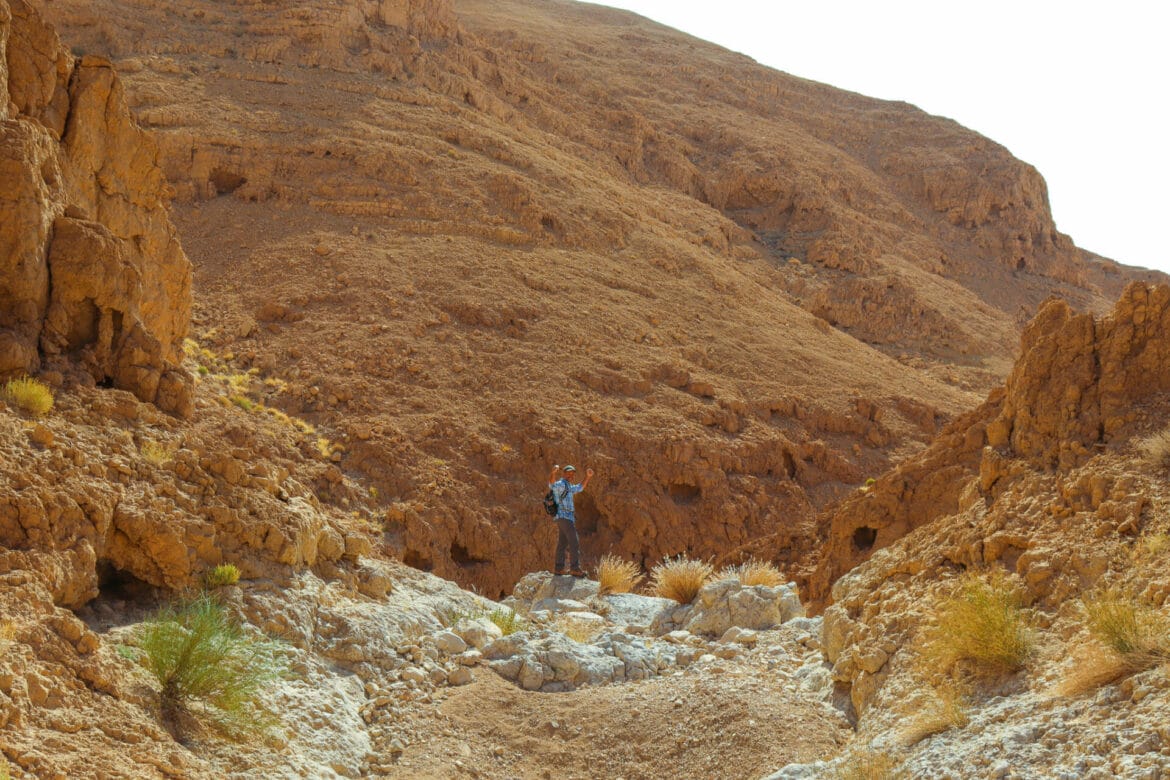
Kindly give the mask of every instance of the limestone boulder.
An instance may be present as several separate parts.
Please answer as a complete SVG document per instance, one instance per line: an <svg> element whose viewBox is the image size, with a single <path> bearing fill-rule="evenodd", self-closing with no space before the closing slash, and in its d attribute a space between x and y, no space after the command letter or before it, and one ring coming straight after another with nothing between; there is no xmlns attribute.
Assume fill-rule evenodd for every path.
<svg viewBox="0 0 1170 780"><path fill-rule="evenodd" d="M696 634L722 636L732 627L751 629L770 629L791 619L805 614L794 584L774 587L764 586L744 586L736 579L727 579L707 584L699 592L691 609L683 621L682 628Z"/></svg>

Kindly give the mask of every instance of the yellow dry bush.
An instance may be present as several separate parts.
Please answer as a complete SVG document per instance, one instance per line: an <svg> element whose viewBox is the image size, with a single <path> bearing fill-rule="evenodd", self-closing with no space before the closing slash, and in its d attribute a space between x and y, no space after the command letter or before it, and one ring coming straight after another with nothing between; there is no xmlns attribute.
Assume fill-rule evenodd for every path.
<svg viewBox="0 0 1170 780"><path fill-rule="evenodd" d="M720 574L720 579L736 579L745 586L765 586L774 587L784 584L785 580L780 570L771 563L766 561L760 561L753 558L738 565L725 568Z"/></svg>
<svg viewBox="0 0 1170 780"><path fill-rule="evenodd" d="M565 636L579 643L589 643L600 633L603 627L599 625L595 625L563 616L555 624L556 629Z"/></svg>
<svg viewBox="0 0 1170 780"><path fill-rule="evenodd" d="M616 556L607 554L602 557L597 568L597 577L600 594L627 593L635 589L642 579L641 571L637 564L622 559Z"/></svg>
<svg viewBox="0 0 1170 780"><path fill-rule="evenodd" d="M1071 653L1071 660L1053 689L1055 695L1069 697L1096 690L1102 686L1112 683L1135 671L1127 660L1100 644L1096 642L1079 647Z"/></svg>
<svg viewBox="0 0 1170 780"><path fill-rule="evenodd" d="M1170 659L1170 619L1158 609L1142 602L1133 593L1118 589L1108 589L1096 595L1084 598L1082 603L1086 626L1092 636L1134 671L1141 670Z"/></svg>
<svg viewBox="0 0 1170 780"><path fill-rule="evenodd" d="M2 655L12 643L15 636L15 625L11 620L6 620L0 623L0 655Z"/></svg>
<svg viewBox="0 0 1170 780"><path fill-rule="evenodd" d="M4 399L10 404L34 416L41 416L48 413L52 409L54 400L52 391L47 385L28 376L10 380L5 384L3 392Z"/></svg>
<svg viewBox="0 0 1170 780"><path fill-rule="evenodd" d="M177 448L175 444L166 444L151 440L147 440L140 445L139 450L141 457L147 462L160 467L165 465L171 461Z"/></svg>
<svg viewBox="0 0 1170 780"><path fill-rule="evenodd" d="M1170 549L1170 534L1164 533L1155 533L1143 537L1141 544L1141 548L1144 553L1151 557L1155 557Z"/></svg>
<svg viewBox="0 0 1170 780"><path fill-rule="evenodd" d="M968 708L969 690L953 679L946 679L943 683L932 687L930 698L925 705L920 705L916 701L914 710L899 733L901 743L909 748L927 737L955 728L962 728L969 723Z"/></svg>
<svg viewBox="0 0 1170 780"><path fill-rule="evenodd" d="M714 569L709 563L699 560L689 559L684 553L675 558L666 558L651 570L651 587L656 595L673 600L681 604L688 604L692 602L700 589L713 577Z"/></svg>
<svg viewBox="0 0 1170 780"><path fill-rule="evenodd" d="M1161 431L1138 441L1136 446L1144 461L1152 468L1159 471L1170 469L1170 426Z"/></svg>
<svg viewBox="0 0 1170 780"><path fill-rule="evenodd" d="M923 659L945 675L961 661L972 662L979 671L997 673L1011 672L1022 668L1033 651L1034 639L1025 622L1018 591L1000 571L982 577L972 571L960 578L951 595L943 599L935 606L935 624L928 629Z"/></svg>
<svg viewBox="0 0 1170 780"><path fill-rule="evenodd" d="M205 576L205 581L208 587L213 588L238 584L240 573L237 567L233 564L221 564L208 571Z"/></svg>
<svg viewBox="0 0 1170 780"><path fill-rule="evenodd" d="M867 747L851 749L844 757L826 776L832 780L899 780L906 775L901 769L899 759L887 752Z"/></svg>
<svg viewBox="0 0 1170 780"><path fill-rule="evenodd" d="M487 614L488 619L501 629L504 636L508 636L519 631L524 630L526 623L515 611L505 607L497 607Z"/></svg>

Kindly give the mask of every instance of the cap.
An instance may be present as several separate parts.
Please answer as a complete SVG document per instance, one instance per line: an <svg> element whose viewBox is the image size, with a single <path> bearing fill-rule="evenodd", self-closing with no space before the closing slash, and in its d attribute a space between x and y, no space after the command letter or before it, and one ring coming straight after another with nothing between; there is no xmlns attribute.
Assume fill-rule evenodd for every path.
<svg viewBox="0 0 1170 780"><path fill-rule="evenodd" d="M563 471L568 472L572 471L572 473L576 471L575 467L571 465L566 465L563 469Z"/></svg>

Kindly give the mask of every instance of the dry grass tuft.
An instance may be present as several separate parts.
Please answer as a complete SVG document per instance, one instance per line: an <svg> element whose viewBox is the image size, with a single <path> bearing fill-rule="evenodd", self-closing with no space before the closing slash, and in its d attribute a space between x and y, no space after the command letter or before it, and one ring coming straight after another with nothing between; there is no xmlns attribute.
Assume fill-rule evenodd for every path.
<svg viewBox="0 0 1170 780"><path fill-rule="evenodd" d="M558 631L574 641L585 644L592 642L603 629L603 626L572 619L563 616L557 620L555 627Z"/></svg>
<svg viewBox="0 0 1170 780"><path fill-rule="evenodd" d="M998 571L984 577L972 572L961 577L952 594L936 605L936 623L928 630L923 659L945 675L961 661L970 661L982 672L1007 673L1022 668L1034 649L1034 639L1025 622L1018 592L1005 575Z"/></svg>
<svg viewBox="0 0 1170 780"><path fill-rule="evenodd" d="M1170 426L1161 431L1138 441L1136 445L1144 461L1151 467L1156 470L1162 471L1170 469Z"/></svg>
<svg viewBox="0 0 1170 780"><path fill-rule="evenodd" d="M768 561L760 561L753 558L738 565L725 568L719 575L720 579L737 579L745 586L763 586L776 587L785 583L785 578L778 568Z"/></svg>
<svg viewBox="0 0 1170 780"><path fill-rule="evenodd" d="M1136 671L1170 659L1170 619L1158 609L1142 602L1133 594L1123 590L1112 589L1082 600L1086 626L1093 637Z"/></svg>
<svg viewBox="0 0 1170 780"><path fill-rule="evenodd" d="M53 408L54 398L51 389L45 384L28 376L10 380L4 386L3 397L10 404L33 416L41 416L48 413Z"/></svg>
<svg viewBox="0 0 1170 780"><path fill-rule="evenodd" d="M1170 534L1164 533L1155 533L1143 537L1141 541L1141 550L1148 556L1155 557L1165 552L1170 549Z"/></svg>
<svg viewBox="0 0 1170 780"><path fill-rule="evenodd" d="M1095 690L1103 686L1114 682L1136 671L1125 659L1098 643L1093 643L1077 648L1071 655L1070 663L1053 689L1056 696L1069 697Z"/></svg>
<svg viewBox="0 0 1170 780"><path fill-rule="evenodd" d="M826 776L832 780L900 780L906 775L900 768L901 761L890 753L868 747L851 749L845 756Z"/></svg>
<svg viewBox="0 0 1170 780"><path fill-rule="evenodd" d="M12 643L15 636L15 624L10 620L0 621L0 655L6 652L8 648Z"/></svg>
<svg viewBox="0 0 1170 780"><path fill-rule="evenodd" d="M487 614L488 619L500 628L504 636L507 636L522 630L525 628L526 623L515 611L505 607L498 607Z"/></svg>
<svg viewBox="0 0 1170 780"><path fill-rule="evenodd" d="M151 440L147 440L140 445L139 450L142 459L158 467L164 466L172 460L177 449L177 444L166 444Z"/></svg>
<svg viewBox="0 0 1170 780"><path fill-rule="evenodd" d="M656 595L673 600L681 604L688 604L692 602L700 589L711 579L715 569L707 562L690 559L684 554L674 559L666 558L651 570L651 587Z"/></svg>
<svg viewBox="0 0 1170 780"><path fill-rule="evenodd" d="M600 594L628 593L634 590L641 582L643 576L637 564L622 559L616 556L607 554L602 557L597 568L597 577Z"/></svg>
<svg viewBox="0 0 1170 780"><path fill-rule="evenodd" d="M941 685L933 686L929 702L915 710L901 730L899 735L901 743L906 747L910 747L930 736L944 732L952 728L963 728L969 723L968 708L969 692L966 687L951 678Z"/></svg>

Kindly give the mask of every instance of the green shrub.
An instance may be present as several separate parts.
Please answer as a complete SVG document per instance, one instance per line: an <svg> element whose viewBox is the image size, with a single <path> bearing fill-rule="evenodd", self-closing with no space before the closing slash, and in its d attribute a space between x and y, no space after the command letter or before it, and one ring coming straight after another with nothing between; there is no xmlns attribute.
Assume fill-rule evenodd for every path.
<svg viewBox="0 0 1170 780"><path fill-rule="evenodd" d="M8 381L4 386L3 395L6 401L16 407L34 416L41 416L48 413L52 409L54 401L51 389L43 383L37 380L26 376Z"/></svg>
<svg viewBox="0 0 1170 780"><path fill-rule="evenodd" d="M970 661L983 671L1010 672L1022 668L1034 648L1034 638L1025 623L1018 592L1002 573L993 573L984 578L973 572L965 575L960 579L953 593L937 604L935 625L928 631L925 657L936 662L938 672L946 672L960 661Z"/></svg>
<svg viewBox="0 0 1170 780"><path fill-rule="evenodd" d="M263 686L281 676L287 664L277 642L248 636L227 614L223 607L206 593L192 599L166 607L142 626L136 637L136 646L141 652L139 660L161 685L160 695L164 716L171 727L178 728L178 716L185 713L231 737L240 737L262 731L276 723L276 717L259 703L258 696Z"/></svg>
<svg viewBox="0 0 1170 780"><path fill-rule="evenodd" d="M208 571L205 576L205 580L208 587L214 588L233 585L237 584L241 574L235 565L229 563L219 565Z"/></svg>

